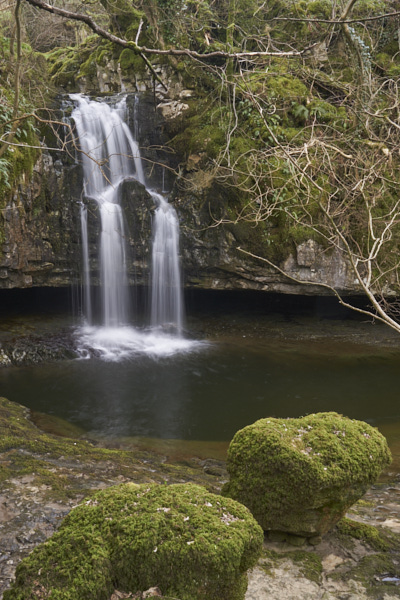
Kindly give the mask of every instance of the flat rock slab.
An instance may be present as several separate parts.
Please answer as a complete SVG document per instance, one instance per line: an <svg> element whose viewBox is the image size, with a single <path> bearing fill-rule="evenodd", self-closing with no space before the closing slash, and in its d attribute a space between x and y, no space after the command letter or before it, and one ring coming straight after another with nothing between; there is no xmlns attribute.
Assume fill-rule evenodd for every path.
<svg viewBox="0 0 400 600"><path fill-rule="evenodd" d="M302 560L299 560L299 550L285 542L277 543L266 542L263 549L268 557L261 558L257 566L248 573L249 584L245 600L368 600L378 597L382 600L392 600L400 598L400 577L391 577L389 573L375 573L375 594L379 593L379 588L384 586L389 589L382 590L380 595L375 595L353 576L357 576L357 568L363 559L370 557L378 552L359 540L353 539L351 544L334 530L322 538L321 543L314 547L307 545L301 548ZM388 484L379 484L371 488L360 502L349 511L348 517L362 524L377 526L381 531L398 534L400 530L400 482ZM317 556L320 561L321 569L319 575L311 570L307 573L306 553ZM382 518L382 508L389 508L390 518ZM400 552L393 559L400 562Z"/></svg>

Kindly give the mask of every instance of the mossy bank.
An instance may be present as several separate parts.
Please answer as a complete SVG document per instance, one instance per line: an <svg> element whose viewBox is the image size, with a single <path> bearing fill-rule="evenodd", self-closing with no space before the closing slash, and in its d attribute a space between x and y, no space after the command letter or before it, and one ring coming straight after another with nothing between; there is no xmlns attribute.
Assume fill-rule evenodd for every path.
<svg viewBox="0 0 400 600"><path fill-rule="evenodd" d="M69 438L43 433L32 422L30 413L22 407L3 399L0 403L0 474L0 596L9 586L14 576L16 565L38 545L54 533L71 509L84 501L90 500L98 490L122 483L179 483L192 482L203 486L217 494L228 477L223 463L212 459L183 456L173 459L161 454L141 450L132 446L124 448L101 447L81 438L81 432L73 428L69 429ZM400 530L400 480L392 479L389 484L381 483L368 490L366 496L349 511L350 520L343 521L314 546L305 545L299 549L285 542L266 541L263 555L255 568L249 572L249 585L245 600L320 600L324 593L329 600L341 600L344 594L358 600L399 598L396 582L398 577L399 537L395 532Z"/></svg>

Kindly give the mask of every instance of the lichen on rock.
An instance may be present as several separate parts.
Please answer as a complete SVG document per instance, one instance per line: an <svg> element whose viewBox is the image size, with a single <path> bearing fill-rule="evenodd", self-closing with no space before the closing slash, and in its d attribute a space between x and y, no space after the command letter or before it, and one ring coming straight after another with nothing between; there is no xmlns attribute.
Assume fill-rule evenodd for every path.
<svg viewBox="0 0 400 600"><path fill-rule="evenodd" d="M66 518L57 532L45 543L37 547L17 568L15 585L4 594L4 600L27 600L50 597L58 600L101 599L107 600L115 588L135 592L147 589L156 583L164 595L178 597L183 600L243 600L247 586L247 570L255 565L261 552L263 537L262 530L246 508L233 500L215 495L200 486L192 484L161 485L151 484L122 484L100 492L74 509Z"/></svg>
<svg viewBox="0 0 400 600"><path fill-rule="evenodd" d="M312 414L298 419L262 419L236 433L229 447L227 464L230 480L223 488L222 493L246 505L250 510L264 530L289 532L301 536L310 537L326 533L345 513L350 506L360 498L377 478L384 467L390 464L391 456L385 439L379 431L366 423L341 416L333 412Z"/></svg>

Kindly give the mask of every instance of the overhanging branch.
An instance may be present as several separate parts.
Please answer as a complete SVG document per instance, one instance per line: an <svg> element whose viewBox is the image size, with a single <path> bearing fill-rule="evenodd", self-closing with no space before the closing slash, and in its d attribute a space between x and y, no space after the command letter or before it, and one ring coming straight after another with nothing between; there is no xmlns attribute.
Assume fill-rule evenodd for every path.
<svg viewBox="0 0 400 600"><path fill-rule="evenodd" d="M146 56L147 55L174 56L186 56L203 61L216 58L224 58L249 59L259 57L290 57L301 56L315 46L315 43L300 51L275 52L269 51L237 52L214 51L204 54L188 49L178 49L174 48L166 49L148 48L144 46L140 46L135 42L121 38L113 34L101 27L89 16L81 13L77 13L53 6L41 0L26 0L30 5L65 18L79 21L84 23L98 35L122 47L127 48L140 55L149 67L154 75L156 75Z"/></svg>
<svg viewBox="0 0 400 600"><path fill-rule="evenodd" d="M332 19L305 18L293 17L274 17L270 19L270 21L291 22L298 22L310 24L316 23L317 24L325 24L332 25L341 24L339 25L347 24L351 24L362 23L381 20L398 16L400 16L400 11L396 11L389 13L384 13L384 14L367 17L363 17L347 19L348 18Z"/></svg>
<svg viewBox="0 0 400 600"><path fill-rule="evenodd" d="M389 326L398 332L400 332L400 325L395 320L390 318L382 309L378 310L380 307L370 291L367 296L373 303L376 313L356 306L345 301L336 289L328 284L320 282L313 282L300 279L290 275L274 263L266 258L254 254L237 246L237 250L251 257L266 263L286 278L298 284L308 286L316 286L330 291L337 299L341 305L351 310L377 320Z"/></svg>

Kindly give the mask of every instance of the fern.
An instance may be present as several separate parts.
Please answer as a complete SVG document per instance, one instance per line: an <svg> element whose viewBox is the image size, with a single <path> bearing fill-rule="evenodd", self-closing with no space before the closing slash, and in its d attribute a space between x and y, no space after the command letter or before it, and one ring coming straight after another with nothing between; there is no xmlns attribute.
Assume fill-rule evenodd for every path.
<svg viewBox="0 0 400 600"><path fill-rule="evenodd" d="M11 189L11 185L9 179L9 174L10 164L6 159L2 158L0 158L0 189L5 188Z"/></svg>

